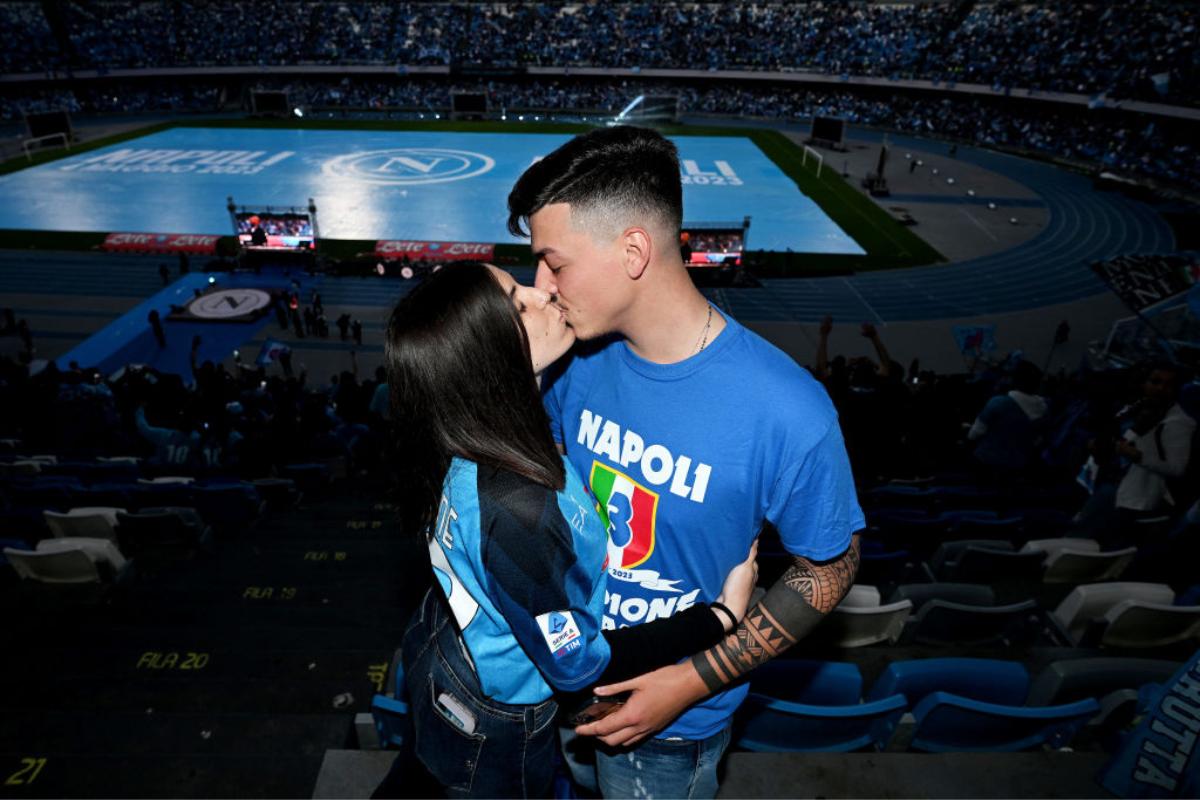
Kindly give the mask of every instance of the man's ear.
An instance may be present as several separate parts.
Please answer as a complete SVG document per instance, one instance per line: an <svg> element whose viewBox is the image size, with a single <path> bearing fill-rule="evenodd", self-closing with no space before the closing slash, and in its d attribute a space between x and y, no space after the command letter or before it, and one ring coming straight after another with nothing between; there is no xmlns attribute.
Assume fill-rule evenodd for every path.
<svg viewBox="0 0 1200 800"><path fill-rule="evenodd" d="M651 237L645 228L638 227L629 227L621 234L622 264L628 276L634 280L641 278L651 259L653 242Z"/></svg>

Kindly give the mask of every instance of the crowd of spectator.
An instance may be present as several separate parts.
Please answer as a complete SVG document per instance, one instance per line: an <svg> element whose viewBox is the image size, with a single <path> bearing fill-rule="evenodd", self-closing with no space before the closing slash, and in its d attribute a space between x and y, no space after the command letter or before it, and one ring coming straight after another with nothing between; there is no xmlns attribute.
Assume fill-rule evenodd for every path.
<svg viewBox="0 0 1200 800"><path fill-rule="evenodd" d="M920 482L938 474L957 473L973 485L1008 489L1062 487L1075 502L1070 535L1099 539L1107 549L1152 544L1130 540L1138 521L1167 518L1161 533L1168 534L1174 526L1193 526L1188 547L1194 551L1200 481L1196 456L1200 387L1185 366L1165 360L1148 360L1129 368L1046 373L1019 351L994 359L979 351L963 354L970 368L959 374L936 374L914 361L906 368L891 357L878 329L864 322L860 334L869 341L874 356L839 357L830 317L821 323L813 371L833 399L860 490L892 481Z"/></svg>
<svg viewBox="0 0 1200 800"><path fill-rule="evenodd" d="M268 476L280 465L345 456L361 468L373 463L385 441L386 380L381 369L365 380L357 374L356 362L324 383L313 382L302 365L294 376L238 364L231 370L208 361L198 365L190 378L146 367L130 366L107 376L92 368L73 363L61 370L52 362L36 372L17 360L0 356L0 396L9 412L2 424L4 438L20 439L29 448L80 457L127 455L142 457L167 470L185 468L253 478Z"/></svg>
<svg viewBox="0 0 1200 800"><path fill-rule="evenodd" d="M466 82L437 79L354 80L345 78L325 81L257 81L252 87L286 89L293 104L307 110L387 112L400 109L446 114L454 91L486 91L492 111L593 112L615 114L640 93L678 95L681 114L741 116L806 123L815 115L840 117L851 123L910 134L1026 151L1137 176L1145 176L1193 190L1200 189L1200 153L1196 147L1195 124L1168 121L1112 109L1065 108L1054 103L1026 103L959 95L904 92L867 93L842 90L821 91L787 85L667 83L641 80L517 79ZM88 88L14 95L0 101L0 119L20 119L21 112L66 108L74 113L219 111L229 92L218 84L170 82L153 86L110 84Z"/></svg>
<svg viewBox="0 0 1200 800"><path fill-rule="evenodd" d="M1196 525L1196 516L1185 517L1200 495L1200 474L1196 469L1196 419L1200 412L1200 386L1183 366L1155 360L1131 368L1045 373L1027 356L1017 353L994 359L981 352L963 354L970 368L956 374L939 374L914 361L906 367L894 360L875 326L861 325L873 355L848 358L836 354L849 343L834 336L831 318L821 324L815 358L808 368L824 386L836 406L860 494L880 485L954 478L978 487L1060 489L1074 500L1073 533L1099 539L1109 548L1125 547L1131 521L1167 516L1173 525ZM194 362L187 376L132 365L109 375L79 364L31 369L29 363L0 356L0 400L10 412L0 423L0 438L19 439L26 448L71 457L137 455L168 472L186 467L196 473L264 477L284 464L343 457L357 470L379 466L387 440L388 385L382 367L369 378L361 377L352 350L349 368L320 385L311 381L303 364L294 373L289 363L265 367ZM347 319L337 320L345 340Z"/></svg>
<svg viewBox="0 0 1200 800"><path fill-rule="evenodd" d="M268 15L261 7L229 1L152 3L117 0L89 3L75 1L58 4L61 36L56 38L39 2L0 3L0 72L38 72L59 68L98 69L220 65L367 64L720 69L803 70L841 76L870 76L978 83L997 87L1062 91L1195 105L1199 102L1200 55L1195 5L1171 0L1139 0L1127 3L1050 0L1034 3L641 2L595 3L340 2L299 0L277 4Z"/></svg>

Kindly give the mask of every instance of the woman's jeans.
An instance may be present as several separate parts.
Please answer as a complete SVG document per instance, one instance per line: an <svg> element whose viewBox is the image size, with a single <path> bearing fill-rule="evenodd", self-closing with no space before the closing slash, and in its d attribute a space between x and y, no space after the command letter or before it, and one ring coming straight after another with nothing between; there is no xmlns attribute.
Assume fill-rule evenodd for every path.
<svg viewBox="0 0 1200 800"><path fill-rule="evenodd" d="M557 738L554 720L558 707L553 699L529 706L500 704L485 697L441 592L434 588L427 593L403 638L402 652L413 731L414 754L451 797L548 797L553 791Z"/></svg>

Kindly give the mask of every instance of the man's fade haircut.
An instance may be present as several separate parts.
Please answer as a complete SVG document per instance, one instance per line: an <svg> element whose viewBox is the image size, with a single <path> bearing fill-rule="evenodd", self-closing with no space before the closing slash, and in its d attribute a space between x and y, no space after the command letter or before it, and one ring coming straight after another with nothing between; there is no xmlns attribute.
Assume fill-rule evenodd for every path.
<svg viewBox="0 0 1200 800"><path fill-rule="evenodd" d="M529 237L528 222L531 216L548 205L565 202L571 206L572 222L588 217L583 226L592 234L619 219L623 225L630 216L640 219L653 218L676 238L682 225L682 192L678 154L674 144L653 130L631 126L615 126L595 130L574 138L528 168L517 181L508 198L508 229L515 237Z"/></svg>

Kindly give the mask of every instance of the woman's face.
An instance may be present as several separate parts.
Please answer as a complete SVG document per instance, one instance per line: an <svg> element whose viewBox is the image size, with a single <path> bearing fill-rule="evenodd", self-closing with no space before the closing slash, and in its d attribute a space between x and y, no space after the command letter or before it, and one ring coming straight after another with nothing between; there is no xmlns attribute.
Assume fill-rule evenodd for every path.
<svg viewBox="0 0 1200 800"><path fill-rule="evenodd" d="M511 274L489 264L492 274L506 294L512 299L526 332L530 347L530 353L535 373L540 373L569 350L575 340L574 331L566 324L565 313L550 301L550 295L543 290L518 284Z"/></svg>

